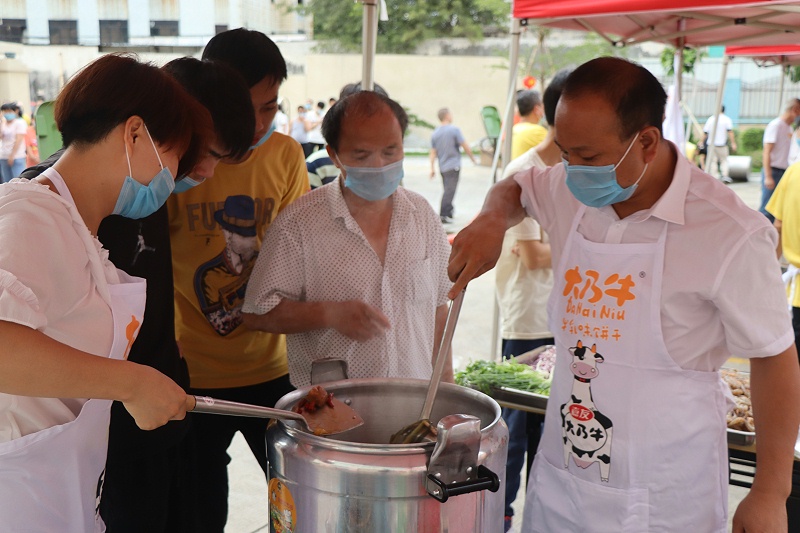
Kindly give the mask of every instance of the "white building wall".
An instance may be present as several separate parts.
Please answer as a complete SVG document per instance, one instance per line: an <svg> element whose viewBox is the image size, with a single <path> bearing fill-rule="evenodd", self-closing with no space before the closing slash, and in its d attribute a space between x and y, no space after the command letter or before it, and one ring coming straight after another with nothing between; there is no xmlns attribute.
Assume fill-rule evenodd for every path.
<svg viewBox="0 0 800 533"><path fill-rule="evenodd" d="M128 19L128 0L101 0L97 2L98 6L98 18L101 20L124 20Z"/></svg>
<svg viewBox="0 0 800 533"><path fill-rule="evenodd" d="M77 17L78 39L78 44L88 46L97 46L99 43L99 27L98 4L98 0L77 0Z"/></svg>
<svg viewBox="0 0 800 533"><path fill-rule="evenodd" d="M180 0L179 33L181 37L198 38L209 38L214 35L215 31L214 23L215 19L214 15L215 7L214 0Z"/></svg>
<svg viewBox="0 0 800 533"><path fill-rule="evenodd" d="M150 17L149 0L128 0L128 23L129 39L132 45L141 39L150 38Z"/></svg>
<svg viewBox="0 0 800 533"><path fill-rule="evenodd" d="M26 0L27 39L30 44L45 45L49 44L49 23L48 0Z"/></svg>

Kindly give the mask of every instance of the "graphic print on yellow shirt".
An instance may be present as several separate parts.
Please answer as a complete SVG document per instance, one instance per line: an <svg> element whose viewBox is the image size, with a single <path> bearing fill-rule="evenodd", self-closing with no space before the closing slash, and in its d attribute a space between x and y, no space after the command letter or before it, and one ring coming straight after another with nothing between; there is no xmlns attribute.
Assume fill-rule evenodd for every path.
<svg viewBox="0 0 800 533"><path fill-rule="evenodd" d="M237 195L226 198L223 208L214 212L214 220L221 226L226 245L224 249L216 256L198 268L194 277L195 290L201 310L211 325L218 334L225 336L242 324L241 310L248 281L258 254L258 245L256 234L255 201L247 195Z"/></svg>

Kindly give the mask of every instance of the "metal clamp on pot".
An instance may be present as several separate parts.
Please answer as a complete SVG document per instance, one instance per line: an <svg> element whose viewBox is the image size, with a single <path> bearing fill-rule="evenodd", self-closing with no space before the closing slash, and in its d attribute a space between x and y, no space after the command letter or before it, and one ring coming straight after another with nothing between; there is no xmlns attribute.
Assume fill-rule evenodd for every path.
<svg viewBox="0 0 800 533"><path fill-rule="evenodd" d="M486 489L496 493L500 485L498 476L485 466L477 464L481 441L481 423L479 418L470 415L455 414L442 417L437 426L437 441L429 461L426 482L426 490L430 496L443 503L447 501L450 497Z"/></svg>

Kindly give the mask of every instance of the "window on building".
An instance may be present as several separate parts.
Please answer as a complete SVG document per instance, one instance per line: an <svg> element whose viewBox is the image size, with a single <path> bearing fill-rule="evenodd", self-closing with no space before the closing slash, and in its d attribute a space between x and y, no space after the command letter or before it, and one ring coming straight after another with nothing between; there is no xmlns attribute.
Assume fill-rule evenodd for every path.
<svg viewBox="0 0 800 533"><path fill-rule="evenodd" d="M178 21L150 21L150 35L154 37L159 36L179 36L179 26Z"/></svg>
<svg viewBox="0 0 800 533"><path fill-rule="evenodd" d="M100 45L124 44L128 42L129 35L128 32L128 20L99 20L100 38Z"/></svg>
<svg viewBox="0 0 800 533"><path fill-rule="evenodd" d="M0 18L0 41L21 43L24 30L26 29L26 23L25 19L18 19Z"/></svg>
<svg viewBox="0 0 800 533"><path fill-rule="evenodd" d="M228 25L215 25L215 34L218 34L224 32L228 30Z"/></svg>
<svg viewBox="0 0 800 533"><path fill-rule="evenodd" d="M49 20L49 24L50 44L55 45L78 45L77 20Z"/></svg>

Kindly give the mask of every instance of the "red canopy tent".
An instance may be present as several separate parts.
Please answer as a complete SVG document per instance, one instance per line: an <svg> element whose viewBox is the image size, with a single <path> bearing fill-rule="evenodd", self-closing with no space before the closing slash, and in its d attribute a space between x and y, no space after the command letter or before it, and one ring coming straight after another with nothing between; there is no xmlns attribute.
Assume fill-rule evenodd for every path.
<svg viewBox="0 0 800 533"><path fill-rule="evenodd" d="M506 130L510 129L521 25L527 25L595 32L616 46L624 46L649 41L661 42L674 46L680 55L676 81L679 95L683 48L736 43L748 43L761 46L772 45L794 45L800 41L800 2L785 0L755 2L748 0L621 0L513 0L512 41L510 55L510 85L505 117ZM503 148L504 161L509 161L510 148L506 142ZM716 108L720 108L722 93L720 89ZM510 132L506 131L505 138L510 138Z"/></svg>
<svg viewBox="0 0 800 533"><path fill-rule="evenodd" d="M781 0L755 2L749 0L603 0L514 0L513 18L526 20L535 25L596 32L610 41L621 46L648 41L658 41L675 45L682 39L684 45L692 47L744 42L761 45L794 44L800 31L800 2Z"/></svg>
<svg viewBox="0 0 800 533"><path fill-rule="evenodd" d="M751 57L760 65L778 64L783 65L796 65L800 64L800 45L781 45L779 46L727 46L725 49L725 55L732 56L742 56ZM800 43L800 36L796 41Z"/></svg>

